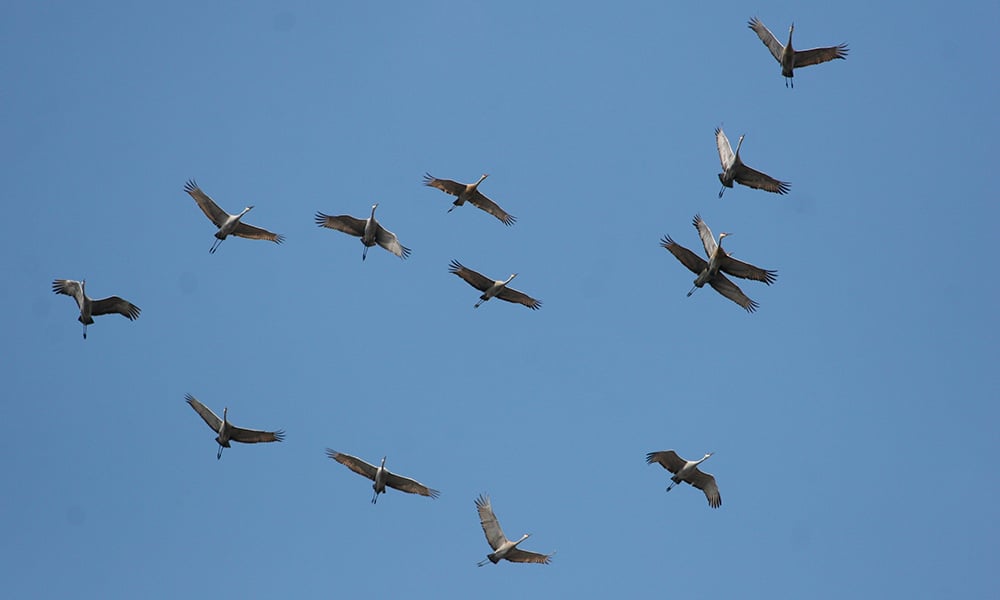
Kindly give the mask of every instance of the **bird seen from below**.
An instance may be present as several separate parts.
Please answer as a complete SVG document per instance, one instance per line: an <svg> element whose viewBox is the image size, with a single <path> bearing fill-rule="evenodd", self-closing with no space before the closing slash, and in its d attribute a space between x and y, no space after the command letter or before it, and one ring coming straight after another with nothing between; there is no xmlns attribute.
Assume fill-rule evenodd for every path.
<svg viewBox="0 0 1000 600"><path fill-rule="evenodd" d="M693 224L698 231L709 260L704 260L693 252L673 241L668 235L661 240L661 246L668 250L685 266L697 275L693 287L686 295L691 296L694 291L707 283L718 292L752 313L759 307L757 303L746 296L724 273L737 277L763 282L768 285L774 282L777 276L777 271L763 269L736 259L725 252L721 245L723 239L731 234L725 232L721 233L717 244L710 229L698 214L694 216Z"/></svg>
<svg viewBox="0 0 1000 600"><path fill-rule="evenodd" d="M330 216L317 211L315 221L317 225L346 233L355 237L359 237L364 247L362 259L366 258L367 249L377 244L393 254L403 259L407 258L411 251L400 243L396 235L383 227L375 218L375 213L378 203L372 205L370 218L360 219L348 215Z"/></svg>
<svg viewBox="0 0 1000 600"><path fill-rule="evenodd" d="M507 280L492 280L475 271L464 266L456 260L452 260L449 267L449 272L458 276L483 293L473 308L477 308L483 303L494 297L510 302L521 304L533 310L541 308L541 301L533 298L517 290L507 287L510 281L519 274L514 273L509 276Z"/></svg>
<svg viewBox="0 0 1000 600"><path fill-rule="evenodd" d="M452 206L447 212L451 212L455 207L463 205L466 201L494 216L506 225L513 225L517 219L505 211L497 204L478 191L478 185L490 175L484 173L476 183L464 184L452 180L435 178L429 174L425 174L423 183L427 186L436 188L446 193L457 197Z"/></svg>
<svg viewBox="0 0 1000 600"><path fill-rule="evenodd" d="M783 195L789 193L790 183L780 181L745 165L739 157L740 148L745 135L740 135L736 151L734 154L729 141L721 127L715 130L718 151L723 172L717 175L723 186L718 194L721 199L726 188L732 188L734 181L748 187L759 189Z"/></svg>
<svg viewBox="0 0 1000 600"><path fill-rule="evenodd" d="M387 486L407 493L416 494L432 498L436 498L440 495L439 491L430 488L412 479L394 474L385 468L386 456L382 457L381 464L377 467L359 458L332 450L327 448L326 452L328 457L342 464L351 470L373 481L374 494L371 502L375 505L379 494L385 493Z"/></svg>
<svg viewBox="0 0 1000 600"><path fill-rule="evenodd" d="M272 241L279 244L285 240L284 236L241 222L242 217L255 206L246 206L240 214L232 215L223 210L206 194L197 185L194 180L189 180L185 185L184 190L193 198L204 213L219 229L215 234L216 240L210 249L209 253L215 253L218 247L227 236L232 235L248 239Z"/></svg>
<svg viewBox="0 0 1000 600"><path fill-rule="evenodd" d="M711 475L700 470L698 466L714 454L709 452L697 461L688 461L682 458L673 450L647 453L646 460L647 464L658 463L674 475L670 478L672 482L665 490L669 492L676 485L683 481L703 491L711 508L721 507L722 501L715 478Z"/></svg>
<svg viewBox="0 0 1000 600"><path fill-rule="evenodd" d="M222 449L231 447L230 440L242 443L280 442L284 439L284 430L270 431L252 430L238 427L230 423L227 416L228 407L224 407L223 418L219 418L216 414L190 394L186 394L185 398L187 402L202 418L210 428L218 434L216 440L219 445L217 459L221 459Z"/></svg>
<svg viewBox="0 0 1000 600"><path fill-rule="evenodd" d="M87 339L87 326L94 323L93 317L108 314L119 314L131 320L137 319L141 312L140 308L118 296L111 296L103 299L93 300L86 295L85 288L86 280L80 281L61 279L55 279L52 284L53 292L70 296L76 300L80 313L78 319L83 325L83 338Z"/></svg>
<svg viewBox="0 0 1000 600"><path fill-rule="evenodd" d="M782 74L785 78L786 87L794 88L794 69L818 64L836 59L845 59L849 49L846 44L829 47L814 48L806 50L795 50L792 45L792 37L794 30L794 22L789 29L788 43L784 47L757 17L752 17L747 26L755 32L781 66Z"/></svg>
<svg viewBox="0 0 1000 600"><path fill-rule="evenodd" d="M485 559L476 564L480 567L484 566L488 561L496 564L502 559L519 563L528 563L549 564L553 554L542 554L524 550L516 547L532 534L525 533L516 541L512 541L505 536L493 511L489 497L482 493L475 501L482 527L488 542L493 552L487 555Z"/></svg>

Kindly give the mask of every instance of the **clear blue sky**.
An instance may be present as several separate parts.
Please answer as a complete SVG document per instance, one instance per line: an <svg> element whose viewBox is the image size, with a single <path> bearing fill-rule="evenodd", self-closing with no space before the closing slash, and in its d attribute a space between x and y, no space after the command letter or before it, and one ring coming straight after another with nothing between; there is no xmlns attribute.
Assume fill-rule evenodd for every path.
<svg viewBox="0 0 1000 600"><path fill-rule="evenodd" d="M0 522L4 593L10 597L174 598L184 596L505 598L509 597L896 598L988 597L998 590L998 284L985 263L998 218L993 155L1000 135L995 3L924 5L745 3L361 3L268 1L164 4L37 2L11 3L0 22L3 219L4 310ZM751 316L707 287L686 298L693 276L657 243L664 234L698 251L693 214L700 213L737 257L780 272L776 285L740 282L762 308ZM849 58L799 71L792 91L746 21L756 13L783 41L793 20L798 48L849 43ZM788 197L737 187L719 200L714 129L722 123L734 142L743 133L745 162L793 184ZM526 549L557 553L552 565L474 565L489 551L472 501L488 492L507 535L533 532ZM190 177L231 213L254 203L247 221L288 236L284 245L230 238L211 256L213 227L182 188ZM364 215L375 201L383 224L414 252L405 262L375 247L363 263L359 241L313 225L313 213ZM671 448L688 457L717 452L704 466L718 481L725 504L715 511L689 486L664 494L668 473L643 461L646 452ZM369 483L324 456L326 446L375 461L442 491L438 501L389 491L373 508ZM49 291L53 278L87 279L92 296L120 294L142 307L141 319L101 316L83 341L72 300ZM247 427L286 429L283 444L233 447L217 462L214 435L183 401L187 392ZM447 214L448 196L420 185L423 173L466 181L491 173L481 189L519 219L510 229L469 205ZM544 301L540 312L494 300L473 311L477 292L446 270L452 258L498 279L518 271L514 286Z"/></svg>

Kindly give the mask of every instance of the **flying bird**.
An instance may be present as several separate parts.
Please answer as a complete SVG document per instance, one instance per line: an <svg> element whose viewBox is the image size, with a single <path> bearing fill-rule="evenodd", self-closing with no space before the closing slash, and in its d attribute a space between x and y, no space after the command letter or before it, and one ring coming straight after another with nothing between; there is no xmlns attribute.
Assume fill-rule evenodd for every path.
<svg viewBox="0 0 1000 600"><path fill-rule="evenodd" d="M396 235L383 227L375 218L375 213L378 203L372 205L370 218L360 219L348 215L330 216L317 211L315 221L317 225L343 232L361 239L364 246L363 255L363 261L366 257L367 249L377 244L397 256L403 259L407 258L411 251L400 243Z"/></svg>
<svg viewBox="0 0 1000 600"><path fill-rule="evenodd" d="M674 475L670 478L672 482L666 489L668 492L676 485L683 481L701 490L705 493L709 506L713 508L721 507L722 501L715 479L712 475L699 470L698 466L714 454L709 452L702 458L696 461L688 461L682 458L673 450L664 451L648 453L646 459L647 464L658 463Z"/></svg>
<svg viewBox="0 0 1000 600"><path fill-rule="evenodd" d="M476 183L464 184L452 180L435 178L429 174L425 174L423 183L427 186L433 187L457 197L452 206L447 212L451 212L456 206L462 206L466 201L494 216L506 225L513 225L517 219L505 211L497 204L478 191L478 185L490 175L484 173Z"/></svg>
<svg viewBox="0 0 1000 600"><path fill-rule="evenodd" d="M707 283L718 292L752 313L760 306L749 298L731 281L722 273L727 273L736 277L763 282L768 285L774 282L777 276L777 271L763 269L736 259L729 255L721 246L722 239L732 234L725 232L721 233L717 244L710 229L698 214L694 216L693 224L698 231L708 258L707 262L693 252L673 241L668 235L661 240L661 246L668 250L685 266L697 275L693 287L686 295L691 296L695 289L700 288Z"/></svg>
<svg viewBox="0 0 1000 600"><path fill-rule="evenodd" d="M721 127L715 130L718 151L723 172L718 174L719 179L723 185L719 193L719 199L723 196L725 188L732 188L734 181L748 187L764 190L782 195L787 194L790 188L790 183L780 181L771 177L744 164L739 156L740 147L745 136L741 135L738 141L736 152L732 150L730 143Z"/></svg>
<svg viewBox="0 0 1000 600"><path fill-rule="evenodd" d="M476 564L482 568L488 561L497 564L502 558L512 562L549 564L553 554L541 554L520 549L517 546L532 534L525 533L518 541L512 541L505 536L496 517L493 512L489 497L482 493L475 501L482 527L488 542L493 550L485 559Z"/></svg>
<svg viewBox="0 0 1000 600"><path fill-rule="evenodd" d="M112 296L102 299L94 300L87 296L85 290L86 280L80 281L57 279L52 282L53 292L70 296L76 300L80 313L78 319L83 325L83 338L87 339L87 326L94 323L93 317L108 314L119 314L131 320L137 319L141 312L140 308L118 296Z"/></svg>
<svg viewBox="0 0 1000 600"><path fill-rule="evenodd" d="M184 190L193 198L204 213L219 228L215 234L216 240L210 249L210 253L214 253L222 242L229 235L250 239L272 241L279 244L285 240L284 236L241 222L242 217L255 206L246 206L240 214L232 215L223 210L206 194L197 185L194 180L189 180L185 185Z"/></svg>
<svg viewBox="0 0 1000 600"><path fill-rule="evenodd" d="M273 431L275 432L246 429L234 425L229 422L227 417L228 407L224 408L223 418L221 419L211 410L190 394L186 394L185 398L187 402L202 418L209 427L219 435L215 438L219 445L217 459L221 458L223 448L230 448L230 440L242 443L281 442L284 438L284 430Z"/></svg>
<svg viewBox="0 0 1000 600"><path fill-rule="evenodd" d="M430 488L412 479L394 474L385 468L386 456L382 458L380 466L376 467L359 458L332 450L328 448L326 452L328 457L342 464L351 470L373 481L374 494L371 502L375 505L379 494L384 493L387 486L407 493L416 494L433 498L437 498L441 492Z"/></svg>
<svg viewBox="0 0 1000 600"><path fill-rule="evenodd" d="M541 302L519 291L507 286L512 279L518 275L515 273L511 274L507 280L491 280L479 273L464 266L456 260L451 260L449 272L458 276L475 288L483 292L474 308L478 308L483 303L491 298L496 297L509 302L521 304L533 310L541 308Z"/></svg>
<svg viewBox="0 0 1000 600"><path fill-rule="evenodd" d="M818 64L836 59L846 59L848 48L846 44L830 47L814 48L806 50L795 50L792 45L792 37L794 29L794 23L790 26L787 45L783 46L758 18L754 17L749 20L748 25L758 36L781 66L786 86L794 88L793 69Z"/></svg>

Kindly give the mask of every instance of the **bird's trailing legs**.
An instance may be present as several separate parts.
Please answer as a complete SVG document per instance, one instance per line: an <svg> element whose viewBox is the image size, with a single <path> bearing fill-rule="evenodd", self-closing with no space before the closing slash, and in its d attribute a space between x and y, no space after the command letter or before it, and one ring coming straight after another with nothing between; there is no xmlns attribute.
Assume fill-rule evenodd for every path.
<svg viewBox="0 0 1000 600"><path fill-rule="evenodd" d="M221 459L221 455L224 448L224 447L220 445L218 449L217 456L217 460L220 459Z"/></svg>
<svg viewBox="0 0 1000 600"><path fill-rule="evenodd" d="M220 239L217 239L213 244L213 245L210 249L210 254L214 254L219 246L222 242L224 240Z"/></svg>

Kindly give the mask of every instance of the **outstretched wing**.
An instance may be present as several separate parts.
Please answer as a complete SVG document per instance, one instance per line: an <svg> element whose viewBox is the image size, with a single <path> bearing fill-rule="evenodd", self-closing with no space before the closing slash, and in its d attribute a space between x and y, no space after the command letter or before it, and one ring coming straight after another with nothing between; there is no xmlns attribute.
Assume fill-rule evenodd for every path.
<svg viewBox="0 0 1000 600"><path fill-rule="evenodd" d="M502 546L507 540L493 512L489 497L482 493L475 501L482 527L488 542L492 549L496 550Z"/></svg>
<svg viewBox="0 0 1000 600"><path fill-rule="evenodd" d="M202 418L211 429L217 433L221 430L222 425L222 421L216 414L190 394L186 394L185 398L187 402Z"/></svg>
<svg viewBox="0 0 1000 600"><path fill-rule="evenodd" d="M237 236L248 239L272 241L279 244L283 242L285 238L280 234L276 234L261 228L250 225L241 221L236 227L232 233Z"/></svg>
<svg viewBox="0 0 1000 600"><path fill-rule="evenodd" d="M752 314L759 306L757 303L749 298L741 291L739 287L721 273L719 273L708 282L717 292L733 301Z"/></svg>
<svg viewBox="0 0 1000 600"><path fill-rule="evenodd" d="M661 246L669 251L686 267L695 274L700 274L708 266L707 262L688 249L676 243L669 236L665 236L661 241Z"/></svg>
<svg viewBox="0 0 1000 600"><path fill-rule="evenodd" d="M711 508L717 508L721 506L722 502L721 498L715 478L710 474L700 471L697 467L692 472L687 475L687 482L704 492Z"/></svg>
<svg viewBox="0 0 1000 600"><path fill-rule="evenodd" d="M794 61L794 67L796 68L814 65L836 59L845 59L848 52L848 48L846 44L841 44L837 46L808 49L807 50L795 51Z"/></svg>
<svg viewBox="0 0 1000 600"><path fill-rule="evenodd" d="M533 310L538 310L542 305L541 301L537 300L517 290L505 286L496 296L496 297L509 302L521 304Z"/></svg>
<svg viewBox="0 0 1000 600"><path fill-rule="evenodd" d="M366 220L353 217L349 215L329 216L317 211L315 217L315 221L318 226L324 227L343 232L356 237L363 237Z"/></svg>
<svg viewBox="0 0 1000 600"><path fill-rule="evenodd" d="M230 425L230 440L245 443L279 442L283 441L285 435L283 430L271 431L253 430Z"/></svg>
<svg viewBox="0 0 1000 600"><path fill-rule="evenodd" d="M378 245L397 256L403 259L407 258L412 250L402 245L395 234L381 226L381 224L376 223L377 228L376 233L376 241Z"/></svg>
<svg viewBox="0 0 1000 600"><path fill-rule="evenodd" d="M458 276L475 288L481 291L485 291L493 285L494 281L471 269L465 267L456 260L452 260L449 267L449 272Z"/></svg>
<svg viewBox="0 0 1000 600"><path fill-rule="evenodd" d="M76 301L80 310L82 310L84 302L84 295L80 282L72 280L57 279L52 282L52 288L54 293L67 295L73 297Z"/></svg>
<svg viewBox="0 0 1000 600"><path fill-rule="evenodd" d="M713 256L717 249L717 244L711 230L698 214L696 214L693 220L693 225L697 230L703 244L706 255L710 258Z"/></svg>
<svg viewBox="0 0 1000 600"><path fill-rule="evenodd" d="M446 193L454 196L458 196L465 191L467 185L448 179L439 179L432 176L426 172L423 181L424 185L436 188Z"/></svg>
<svg viewBox="0 0 1000 600"><path fill-rule="evenodd" d="M515 224L516 218L505 211L498 205L480 192L477 189L468 200L472 204L497 218L506 225L509 226Z"/></svg>
<svg viewBox="0 0 1000 600"><path fill-rule="evenodd" d="M439 491L427 487L412 479L389 472L386 478L386 485L398 490L409 493L436 498L440 495Z"/></svg>
<svg viewBox="0 0 1000 600"><path fill-rule="evenodd" d="M780 181L743 164L737 170L735 176L736 181L741 184L756 189L760 189L779 194L787 194L790 189L790 183Z"/></svg>
<svg viewBox="0 0 1000 600"><path fill-rule="evenodd" d="M673 450L651 452L646 455L646 460L647 464L658 463L671 473L675 474L681 470L687 462L683 459Z"/></svg>
<svg viewBox="0 0 1000 600"><path fill-rule="evenodd" d="M542 554L524 550L516 547L507 552L504 558L512 562L523 563L529 563L550 564L552 554Z"/></svg>
<svg viewBox="0 0 1000 600"><path fill-rule="evenodd" d="M730 166L735 162L735 155L732 149L729 141L721 127L715 130L718 151L722 168L724 171L730 168Z"/></svg>
<svg viewBox="0 0 1000 600"><path fill-rule="evenodd" d="M206 194L201 190L193 179L185 183L184 191L191 195L206 216L218 227L222 227L230 215L223 210Z"/></svg>
<svg viewBox="0 0 1000 600"><path fill-rule="evenodd" d="M327 447L326 452L329 457L345 466L356 473L374 481L377 471L376 467L359 458L332 450Z"/></svg>
<svg viewBox="0 0 1000 600"><path fill-rule="evenodd" d="M117 296L112 296L105 298L92 301L91 308L91 314L95 316L115 313L120 314L130 320L135 320L139 315L141 311L137 306Z"/></svg>
<svg viewBox="0 0 1000 600"><path fill-rule="evenodd" d="M768 270L760 268L727 255L722 261L720 265L720 270L730 275L744 279L759 281L763 282L768 285L773 284L777 276L777 271L773 270Z"/></svg>
<svg viewBox="0 0 1000 600"><path fill-rule="evenodd" d="M757 17L752 17L748 23L748 27L752 29L758 36L763 43L769 50L776 60L780 63L782 54L784 50L784 46L780 43L770 31Z"/></svg>

